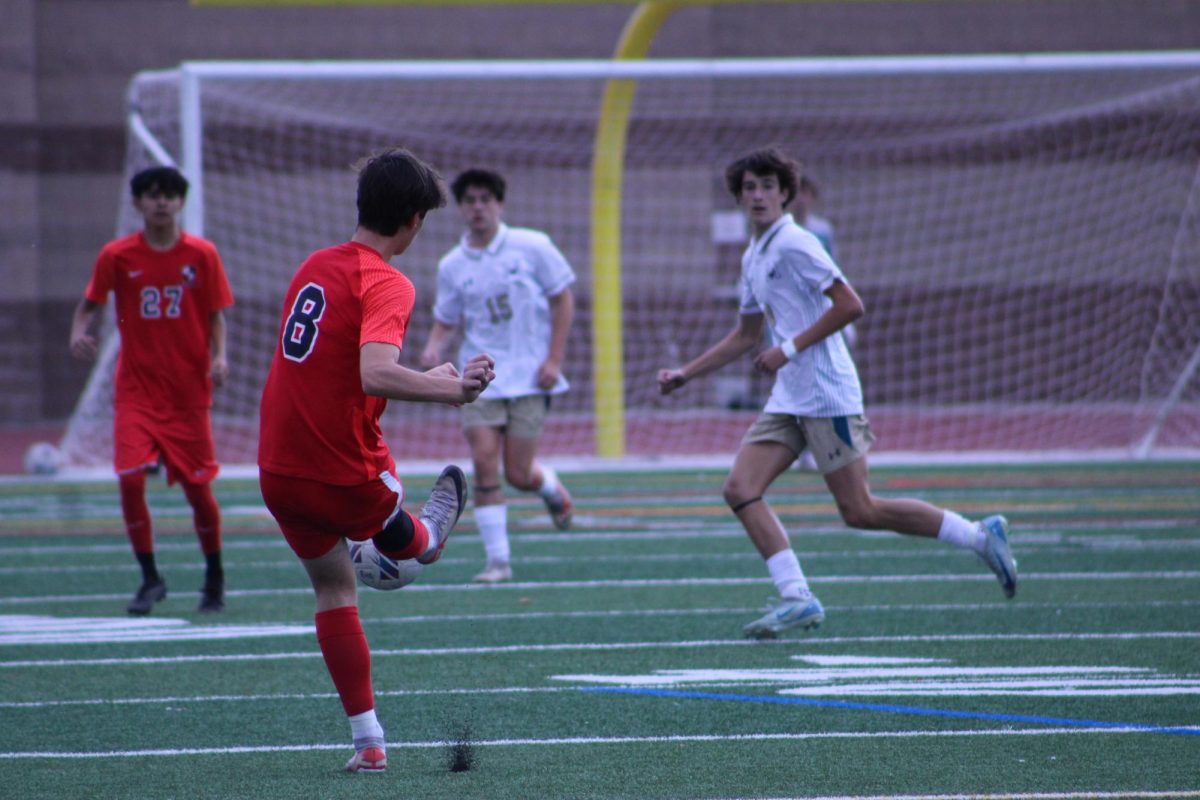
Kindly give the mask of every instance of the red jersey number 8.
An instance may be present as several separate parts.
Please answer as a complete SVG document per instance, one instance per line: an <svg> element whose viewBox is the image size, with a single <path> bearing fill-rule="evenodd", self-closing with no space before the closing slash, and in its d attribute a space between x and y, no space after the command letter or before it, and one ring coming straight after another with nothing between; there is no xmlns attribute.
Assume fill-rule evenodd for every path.
<svg viewBox="0 0 1200 800"><path fill-rule="evenodd" d="M322 317L326 306L324 288L317 284L309 282L297 295L289 315L284 323L281 343L284 355L287 359L298 362L304 361L311 353L315 346L318 335L318 323Z"/></svg>

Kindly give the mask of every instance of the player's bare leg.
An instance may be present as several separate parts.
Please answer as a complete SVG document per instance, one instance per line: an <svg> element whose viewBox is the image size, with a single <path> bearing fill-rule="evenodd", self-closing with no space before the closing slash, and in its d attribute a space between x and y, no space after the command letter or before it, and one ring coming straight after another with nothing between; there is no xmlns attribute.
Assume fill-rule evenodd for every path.
<svg viewBox="0 0 1200 800"><path fill-rule="evenodd" d="M778 518L763 497L770 485L795 459L795 453L781 444L760 442L743 446L739 451L723 488L724 498L742 524L749 538L763 558L767 559L790 546L787 534Z"/></svg>
<svg viewBox="0 0 1200 800"><path fill-rule="evenodd" d="M782 631L793 628L809 629L819 626L824 618L823 608L808 586L782 524L763 496L775 479L790 467L795 458L795 452L782 444L771 442L760 442L742 446L723 488L724 498L745 529L749 538L764 560L780 594L779 598L770 600L763 616L744 626L743 635L754 638L774 638Z"/></svg>
<svg viewBox="0 0 1200 800"><path fill-rule="evenodd" d="M505 437L504 460L505 477L514 488L524 492L536 492L543 500L554 524L560 531L569 529L573 515L573 499L553 469L535 459L541 437L522 437L509 435Z"/></svg>
<svg viewBox="0 0 1200 800"><path fill-rule="evenodd" d="M916 499L877 498L869 491L867 459L861 459L824 476L843 519L849 526L862 529L889 530L908 535L940 539L976 553L996 576L1006 597L1014 597L1017 585L1017 565L1008 541L1008 524L1006 518L996 515L977 522L971 522L955 513Z"/></svg>
<svg viewBox="0 0 1200 800"><path fill-rule="evenodd" d="M889 530L904 534L932 538L938 535L944 511L921 500L882 498L873 496L869 488L867 458L860 458L845 466L826 475L825 480L836 503L839 513L846 524L853 528L875 530Z"/></svg>

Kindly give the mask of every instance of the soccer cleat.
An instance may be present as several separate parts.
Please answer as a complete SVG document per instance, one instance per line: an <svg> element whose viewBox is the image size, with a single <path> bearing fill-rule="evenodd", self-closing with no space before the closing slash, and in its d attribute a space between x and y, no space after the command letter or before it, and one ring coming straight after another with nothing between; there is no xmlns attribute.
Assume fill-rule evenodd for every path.
<svg viewBox="0 0 1200 800"><path fill-rule="evenodd" d="M1012 554L1008 539L1008 522L1002 515L993 515L978 522L986 537L983 551L979 555L996 576L1006 597L1011 598L1015 595L1017 586L1017 563Z"/></svg>
<svg viewBox="0 0 1200 800"><path fill-rule="evenodd" d="M345 770L351 772L380 773L386 771L387 765L386 751L381 746L367 746L360 750L346 763Z"/></svg>
<svg viewBox="0 0 1200 800"><path fill-rule="evenodd" d="M201 590L200 601L197 610L203 613L217 613L223 611L225 606L223 581L206 581Z"/></svg>
<svg viewBox="0 0 1200 800"><path fill-rule="evenodd" d="M148 582L141 585L127 606L127 611L130 615L143 616L149 614L153 606L164 599L167 593L165 582L161 578L154 582Z"/></svg>
<svg viewBox="0 0 1200 800"><path fill-rule="evenodd" d="M512 570L509 563L489 562L485 566L484 570L474 576L473 582L482 583L496 583L512 580Z"/></svg>
<svg viewBox="0 0 1200 800"><path fill-rule="evenodd" d="M560 530L566 530L570 528L574 509L572 497L565 487L560 483L553 498L543 498L554 525Z"/></svg>
<svg viewBox="0 0 1200 800"><path fill-rule="evenodd" d="M743 627L743 633L747 638L766 639L773 639L782 631L793 628L809 629L818 627L824 621L824 610L818 599L811 594L803 598L775 599L769 602L765 615Z"/></svg>
<svg viewBox="0 0 1200 800"><path fill-rule="evenodd" d="M450 465L443 470L422 510L420 518L427 528L431 527L437 531L438 545L432 553L427 553L415 559L420 563L427 565L435 562L439 559L448 539L466 504L466 481L464 473L458 466Z"/></svg>

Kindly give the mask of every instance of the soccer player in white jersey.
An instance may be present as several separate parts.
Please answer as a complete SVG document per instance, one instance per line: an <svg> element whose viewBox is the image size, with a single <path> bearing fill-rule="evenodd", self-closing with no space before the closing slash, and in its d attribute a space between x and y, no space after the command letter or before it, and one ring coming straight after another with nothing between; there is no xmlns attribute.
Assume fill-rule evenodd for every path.
<svg viewBox="0 0 1200 800"><path fill-rule="evenodd" d="M836 263L840 261L837 249L834 229L831 220L814 212L820 196L819 186L809 174L801 174L792 206L795 221L814 235ZM800 455L796 463L799 469L814 472L820 472L815 457L807 447ZM853 324L847 324L840 332L845 339L848 347L853 348L857 338L856 330Z"/></svg>
<svg viewBox="0 0 1200 800"><path fill-rule="evenodd" d="M730 333L684 366L658 371L659 390L665 395L743 355L760 343L765 325L775 344L754 356L755 367L776 377L764 410L745 435L723 488L724 497L763 559L780 595L763 616L742 628L748 638L773 638L786 628L813 628L824 620L824 608L811 591L788 536L762 495L805 446L810 446L843 520L853 528L890 530L904 534L934 538L977 553L997 577L1006 596L1013 597L1017 584L1016 564L1007 541L1007 522L1001 515L974 522L919 500L875 497L869 489L866 454L873 439L864 410L858 373L839 331L864 313L862 302L828 252L784 210L796 194L801 166L777 148L762 148L732 163L725 172L726 186L746 214L754 234L743 256L738 323Z"/></svg>
<svg viewBox="0 0 1200 800"><path fill-rule="evenodd" d="M447 342L460 327L463 333L462 358L485 352L494 355L496 377L476 402L462 407L464 432L472 453L475 485L474 514L486 552L486 566L473 580L487 584L512 579L505 499L500 480L501 460L505 479L514 489L539 493L558 529L569 528L573 512L572 498L553 470L535 458L551 396L569 389L561 368L574 311L573 270L549 237L541 231L509 226L502 222L506 183L500 174L486 169L470 169L457 176L451 188L467 228L461 240L439 263L433 325L420 362L424 365L441 363Z"/></svg>

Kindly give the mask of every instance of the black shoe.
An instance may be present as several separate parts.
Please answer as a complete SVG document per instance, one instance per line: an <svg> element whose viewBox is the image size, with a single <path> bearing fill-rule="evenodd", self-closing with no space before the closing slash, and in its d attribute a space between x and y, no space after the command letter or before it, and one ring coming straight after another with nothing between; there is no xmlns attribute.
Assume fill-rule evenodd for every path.
<svg viewBox="0 0 1200 800"><path fill-rule="evenodd" d="M204 613L217 613L222 611L225 607L223 581L218 583L205 583L201 590L201 596L197 611Z"/></svg>
<svg viewBox="0 0 1200 800"><path fill-rule="evenodd" d="M143 583L127 606L127 612L131 615L143 616L149 614L153 606L164 599L167 594L167 588L165 582L161 578L154 582Z"/></svg>

